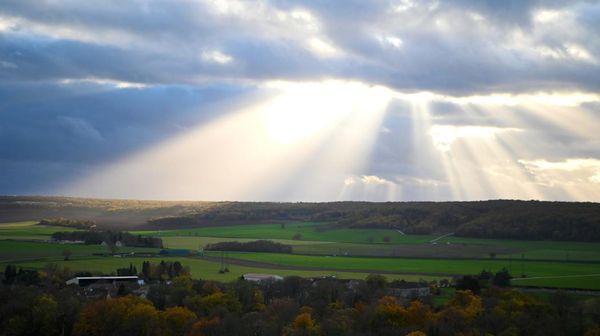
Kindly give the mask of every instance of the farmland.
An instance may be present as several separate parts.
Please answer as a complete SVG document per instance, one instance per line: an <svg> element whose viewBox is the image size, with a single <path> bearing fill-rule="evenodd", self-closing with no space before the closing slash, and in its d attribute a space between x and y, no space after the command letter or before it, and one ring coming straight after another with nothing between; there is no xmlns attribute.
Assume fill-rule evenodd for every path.
<svg viewBox="0 0 600 336"><path fill-rule="evenodd" d="M385 258L311 256L291 255L268 253L232 253L228 257L263 263L300 268L317 266L334 270L378 270L386 272L436 274L441 275L456 274L476 274L483 270L498 271L505 267L513 274L517 276L523 271L529 277L550 277L546 279L534 279L530 282L525 280L516 284L537 286L600 289L600 283L592 281L600 275L600 264L565 263L559 262L535 261L526 261L512 264L505 260L453 260L431 259ZM563 275L582 276L580 277L573 277L571 281L558 277ZM584 276L596 274L595 276L587 277ZM581 278L586 280L580 282Z"/></svg>
<svg viewBox="0 0 600 336"><path fill-rule="evenodd" d="M341 278L363 278L370 273L382 273L391 279L439 279L457 275L479 273L483 270L496 271L506 268L518 279L524 273L526 278L513 280L514 285L590 289L600 289L600 244L578 242L525 241L469 238L449 236L440 239L438 235L405 235L395 230L375 229L336 229L322 230L318 222L283 222L168 230L140 230L131 233L160 237L166 248L200 250L206 245L227 241L245 242L260 239L268 239L293 246L291 254L228 252L227 261L231 272L223 274L218 272L221 266L218 252L207 253L207 257L177 257L183 264L190 267L194 277L218 280L230 280L248 272L309 276L335 275ZM106 247L98 245L62 244L47 242L53 232L69 230L68 228L40 226L31 221L0 224L0 264L15 263L23 267L42 268L48 263L63 264L74 270L101 272L114 272L117 268L140 263L145 259L138 257L100 257L93 254L109 252ZM158 252L158 249L123 247L117 252ZM72 260L64 261L62 254L67 248L72 254Z"/></svg>
<svg viewBox="0 0 600 336"><path fill-rule="evenodd" d="M235 238L203 237L174 236L168 236L164 237L160 237L163 241L165 248L185 249L190 249L195 250L203 247L209 244L235 240L241 242L255 241L257 239L245 238ZM269 240L297 247L304 245L311 246L326 244L329 242L322 242L300 241L281 239L271 239Z"/></svg>
<svg viewBox="0 0 600 336"><path fill-rule="evenodd" d="M292 222L290 223L241 225L172 230L152 231L136 231L135 233L149 234L163 237L166 236L193 236L216 237L230 237L256 239L279 239L292 240L296 234L300 234L301 239L296 240L335 242L362 243L375 243L384 242L384 237L389 237L391 243L397 244L406 243L412 244L425 242L429 240L429 236L419 236L415 235L407 236L403 236L394 230L378 229L341 229L320 231L318 228L323 223L309 222Z"/></svg>
<svg viewBox="0 0 600 336"><path fill-rule="evenodd" d="M440 235L403 235L395 230L375 229L353 229L319 230L320 223L304 222L283 224L259 224L155 231L135 231L137 233L162 237L171 248L195 248L205 244L207 238L234 238L241 241L256 239L269 239L292 245L295 253L300 254L370 256L452 258L490 258L491 252L495 258L576 261L600 261L600 244L581 242L568 242L484 239L448 236L430 243ZM295 234L300 234L299 239L293 240Z"/></svg>
<svg viewBox="0 0 600 336"><path fill-rule="evenodd" d="M44 260L21 262L20 266L33 269L42 269L49 263L65 266L75 271L88 271L109 273L114 272L117 268L128 267L131 263L141 270L141 263L145 260L156 262L163 260L168 261L173 261L177 260L181 261L183 265L190 268L192 277L206 280L229 281L240 278L244 273L275 273L282 276L286 276L295 275L305 277L312 277L333 276L343 279L363 279L370 273L356 272L345 272L337 270L316 270L312 271L288 269L279 269L275 270L262 268L229 265L230 272L226 273L219 273L221 263L201 258L183 257L159 257L151 258L129 257L116 258L114 257L87 257L85 258L76 258L69 261L65 261L59 258L49 258ZM409 281L441 279L443 277L435 276L395 274L386 277L391 280L396 279L403 279Z"/></svg>
<svg viewBox="0 0 600 336"><path fill-rule="evenodd" d="M106 247L99 245L69 244L63 244L40 242L17 241L7 240L0 240L0 262L17 262L21 260L41 259L58 257L62 256L64 250L69 250L73 257L78 256L87 256L100 253L110 253ZM123 253L152 251L157 253L157 249L132 247L120 247L118 252Z"/></svg>
<svg viewBox="0 0 600 336"><path fill-rule="evenodd" d="M64 227L34 225L38 222L30 221L20 222L4 223L0 224L0 239L17 239L40 240L49 239L51 234L57 231L77 231L75 229Z"/></svg>

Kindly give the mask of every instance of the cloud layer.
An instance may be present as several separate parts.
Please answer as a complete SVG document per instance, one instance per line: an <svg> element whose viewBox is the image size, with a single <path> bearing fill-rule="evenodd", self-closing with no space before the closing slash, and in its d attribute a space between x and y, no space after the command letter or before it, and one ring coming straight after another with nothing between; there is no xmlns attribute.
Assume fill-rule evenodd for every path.
<svg viewBox="0 0 600 336"><path fill-rule="evenodd" d="M302 179L290 180L289 186L255 198L284 200L371 199L475 199L496 197L600 200L598 161L600 157L600 33L600 1L432 1L286 1L185 0L177 1L103 1L101 5L72 0L55 1L7 0L0 7L0 157L0 193L54 193L73 180L83 179L105 166L224 117L243 107L271 97L279 92L270 85L275 81L298 83L332 79L388 88L393 94L370 154L370 163L359 171L340 171L331 188L343 189L319 194L298 192ZM109 191L101 196L123 196ZM79 195L86 191L68 191Z"/></svg>

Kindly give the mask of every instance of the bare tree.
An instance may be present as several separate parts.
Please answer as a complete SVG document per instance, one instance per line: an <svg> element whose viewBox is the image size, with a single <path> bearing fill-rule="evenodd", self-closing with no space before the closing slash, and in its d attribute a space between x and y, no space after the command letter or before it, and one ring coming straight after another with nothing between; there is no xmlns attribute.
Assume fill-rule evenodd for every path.
<svg viewBox="0 0 600 336"><path fill-rule="evenodd" d="M62 252L62 256L63 255L65 261L71 260L70 259L70 258L72 254L73 253L69 250L67 249Z"/></svg>
<svg viewBox="0 0 600 336"><path fill-rule="evenodd" d="M107 242L107 246L110 252L110 253L114 255L117 252L118 248L118 247L115 243L111 242Z"/></svg>

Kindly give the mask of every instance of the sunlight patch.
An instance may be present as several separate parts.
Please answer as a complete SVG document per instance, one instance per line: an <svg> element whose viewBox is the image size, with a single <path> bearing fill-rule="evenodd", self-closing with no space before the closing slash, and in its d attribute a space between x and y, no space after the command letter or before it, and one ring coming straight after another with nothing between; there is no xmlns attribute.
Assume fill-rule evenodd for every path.
<svg viewBox="0 0 600 336"><path fill-rule="evenodd" d="M404 44L403 40L395 36L387 35L377 35L376 38L379 42L380 44L398 49L400 49L403 45Z"/></svg>
<svg viewBox="0 0 600 336"><path fill-rule="evenodd" d="M348 185L347 186L356 184L360 183L366 185L378 185L393 184L393 183L387 180L377 176L373 175L364 175L360 176L353 176L349 177L344 180L344 185Z"/></svg>
<svg viewBox="0 0 600 336"><path fill-rule="evenodd" d="M310 50L318 56L327 58L330 57L335 57L340 56L341 52L340 50L330 43L321 38L317 37L313 37L308 40L307 44Z"/></svg>
<svg viewBox="0 0 600 336"><path fill-rule="evenodd" d="M498 133L520 131L519 129L511 128L504 128L481 126L463 126L441 125L433 125L430 130L430 134L432 138L434 146L440 151L448 151L451 149L451 145L458 139L462 138L477 139L493 139Z"/></svg>
<svg viewBox="0 0 600 336"><path fill-rule="evenodd" d="M548 161L543 159L537 160L519 160L520 163L524 164L526 168L534 174L540 182L548 185L557 184L591 183L600 184L600 160L589 158L573 158L561 161Z"/></svg>
<svg viewBox="0 0 600 336"><path fill-rule="evenodd" d="M135 88L139 89L147 87L147 84L141 83L130 82L117 80L104 78L96 78L93 77L89 78L66 78L59 81L59 83L65 85L90 84L94 84L104 86L108 86L121 89L131 88Z"/></svg>
<svg viewBox="0 0 600 336"><path fill-rule="evenodd" d="M222 65L230 63L233 59L233 57L218 50L211 50L209 51L204 51L201 56L204 61L212 63L222 64Z"/></svg>
<svg viewBox="0 0 600 336"><path fill-rule="evenodd" d="M537 22L543 23L547 23L553 21L557 19L561 16L561 12L554 10L540 10L536 12L535 12L533 16L534 20Z"/></svg>
<svg viewBox="0 0 600 336"><path fill-rule="evenodd" d="M62 189L59 193L101 197L114 196L129 198L226 200L333 200L338 198L348 173L357 175L366 170L370 153L378 136L384 114L391 95L389 90L356 82L327 81L323 82L272 82L263 87L270 95L258 95L256 101L234 107L220 118L191 128L184 133L104 167ZM388 186L388 182L373 176L364 176L358 180L366 186ZM366 189L360 191L365 198L387 199L388 191ZM285 199L280 195L285 191Z"/></svg>

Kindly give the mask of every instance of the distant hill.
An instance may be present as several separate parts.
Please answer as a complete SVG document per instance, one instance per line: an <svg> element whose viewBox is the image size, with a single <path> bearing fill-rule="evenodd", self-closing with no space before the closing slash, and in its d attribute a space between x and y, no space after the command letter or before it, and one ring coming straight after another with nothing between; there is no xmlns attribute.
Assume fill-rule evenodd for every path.
<svg viewBox="0 0 600 336"><path fill-rule="evenodd" d="M36 220L60 218L65 218L75 220L93 220L99 227L125 229L141 228L148 225L148 219L169 216L180 216L205 210L216 204L207 202L184 202L150 201L107 199L98 199L63 197L29 196L0 196L0 222L10 222L28 220Z"/></svg>
<svg viewBox="0 0 600 336"><path fill-rule="evenodd" d="M90 199L58 197L20 197L6 196L0 198L0 222L58 217L93 220L101 227L117 227L122 229L141 228L180 228L289 221L311 221L324 223L319 229L326 230L340 228L378 228L397 229L409 234L441 234L453 232L458 236L507 239L562 240L600 242L600 203L594 203L502 200L467 202L388 202L382 203L356 202L301 203L245 202L180 202Z"/></svg>

